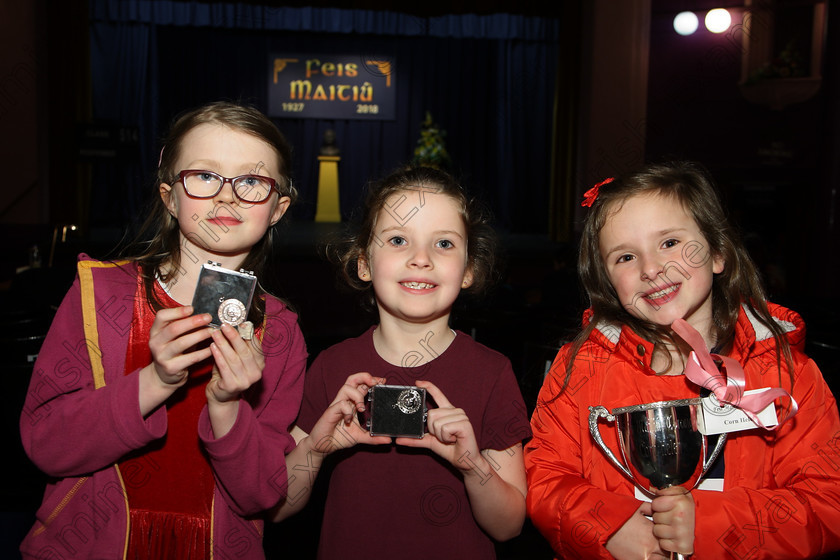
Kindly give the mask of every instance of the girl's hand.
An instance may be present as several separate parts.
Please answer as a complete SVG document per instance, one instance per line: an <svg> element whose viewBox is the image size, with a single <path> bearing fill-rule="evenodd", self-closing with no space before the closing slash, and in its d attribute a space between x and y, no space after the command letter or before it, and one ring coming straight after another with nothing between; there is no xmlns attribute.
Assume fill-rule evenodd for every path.
<svg viewBox="0 0 840 560"><path fill-rule="evenodd" d="M363 429L359 423L356 412L362 412L365 408L364 401L370 387L383 383L386 379L374 377L366 372L359 372L348 377L345 383L339 390L332 403L318 420L309 435L313 451L324 456L340 449L352 447L358 443L373 444L386 444L391 442L391 437L379 436L372 437L367 430Z"/></svg>
<svg viewBox="0 0 840 560"><path fill-rule="evenodd" d="M662 549L658 540L653 533L653 523L647 516L651 516L651 503L643 502L633 515L610 537L605 546L608 552L617 560L670 559L670 554Z"/></svg>
<svg viewBox="0 0 840 560"><path fill-rule="evenodd" d="M243 340L237 330L229 325L223 324L220 329L211 329L210 335L213 341L210 347L215 363L212 376L206 387L206 395L209 403L213 404L228 403L238 400L241 393L261 379L265 363L264 356L255 346L255 340L247 341Z"/></svg>
<svg viewBox="0 0 840 560"><path fill-rule="evenodd" d="M462 472L466 474L473 470L481 458L476 438L470 421L463 409L455 408L435 385L427 381L417 381L416 386L425 388L437 404L439 408L429 409L427 423L428 433L421 439L400 437L395 440L397 444L413 447L426 447L448 461Z"/></svg>
<svg viewBox="0 0 840 560"><path fill-rule="evenodd" d="M653 533L659 540L659 544L663 550L689 555L694 553L695 506L691 493L680 487L672 487L659 491L650 504L653 515Z"/></svg>
<svg viewBox="0 0 840 560"><path fill-rule="evenodd" d="M373 444L389 444L392 438L383 436L372 437L359 423L356 413L364 410L364 401L370 387L384 382L384 378L376 378L365 372L359 372L348 377L345 383L339 390L331 405L327 408L308 434L297 426L293 427L290 433L298 445L286 456L286 468L288 475L288 491L286 497L271 513L271 519L276 523L302 510L312 494L313 485L326 455L338 450L352 447L358 443Z"/></svg>
<svg viewBox="0 0 840 560"><path fill-rule="evenodd" d="M189 367L209 357L211 350L203 345L198 349L193 348L210 336L206 326L212 318L207 314L192 316L192 306L171 308L158 311L149 333L149 346L153 362L139 370L139 406L142 417L146 417L156 409L188 380Z"/></svg>
<svg viewBox="0 0 840 560"><path fill-rule="evenodd" d="M196 345L211 336L205 327L212 320L209 314L191 316L193 310L191 306L160 310L156 315L150 331L149 345L153 361L152 368L157 377L163 385L177 388L184 384L188 377L188 368L210 356L210 349L206 347L190 351Z"/></svg>

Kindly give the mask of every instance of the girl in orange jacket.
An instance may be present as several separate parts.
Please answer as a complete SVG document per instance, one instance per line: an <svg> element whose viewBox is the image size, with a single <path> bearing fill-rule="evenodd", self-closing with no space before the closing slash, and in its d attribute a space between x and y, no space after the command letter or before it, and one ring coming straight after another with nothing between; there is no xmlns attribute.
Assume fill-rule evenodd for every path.
<svg viewBox="0 0 840 560"><path fill-rule="evenodd" d="M680 162L649 166L631 175L601 183L586 193L584 206L591 206L582 235L578 270L591 303L578 338L562 348L544 382L532 420L533 438L526 447L527 512L560 558L667 558L673 552L704 558L813 558L840 549L840 423L836 402L816 365L803 353L804 325L798 314L766 301L755 266L728 223L709 177L697 164ZM743 368L744 390L767 388L783 396L775 400L778 424L767 428L760 422L745 430L731 432L707 478L717 479L690 491L672 487L647 499L595 443L589 427L590 407L603 406L608 410L640 404L699 397L702 385L683 374L696 355L708 353L707 348L728 360L730 375ZM616 430L601 429L604 443L614 450L620 448Z"/></svg>

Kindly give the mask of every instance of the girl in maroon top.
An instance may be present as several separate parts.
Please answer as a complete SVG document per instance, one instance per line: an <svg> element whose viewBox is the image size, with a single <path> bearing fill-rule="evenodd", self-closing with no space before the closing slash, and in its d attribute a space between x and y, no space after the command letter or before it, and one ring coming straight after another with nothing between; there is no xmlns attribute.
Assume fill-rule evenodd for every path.
<svg viewBox="0 0 840 560"><path fill-rule="evenodd" d="M312 481L326 455L335 460L321 533L320 558L369 558L398 556L402 558L494 558L494 540L507 540L519 534L525 518L525 475L521 441L529 435L526 410L508 359L449 327L450 310L462 290L482 291L491 279L494 250L492 232L484 216L449 175L433 168L418 167L399 170L376 185L369 194L359 232L337 249L345 278L374 302L380 321L360 337L344 341L320 354L308 371L301 413L293 432L308 460L299 470L310 474L290 482L289 499L278 508L276 520L300 509L306 501ZM360 425L354 413L364 409L364 398L370 387L384 381L392 385L412 385L425 388L435 405L428 410L427 433L421 438L397 437L391 446L389 437L372 437ZM348 545L362 527L365 540Z"/></svg>

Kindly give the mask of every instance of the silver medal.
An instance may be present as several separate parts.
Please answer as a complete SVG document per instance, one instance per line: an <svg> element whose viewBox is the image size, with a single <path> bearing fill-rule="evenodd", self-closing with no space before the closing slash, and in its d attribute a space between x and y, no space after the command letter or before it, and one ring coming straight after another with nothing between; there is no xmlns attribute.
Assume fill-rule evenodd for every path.
<svg viewBox="0 0 840 560"><path fill-rule="evenodd" d="M405 414L412 414L416 412L420 409L422 400L419 392L414 389L407 389L400 392L396 402L396 407Z"/></svg>
<svg viewBox="0 0 840 560"><path fill-rule="evenodd" d="M246 307L241 301L232 298L222 301L218 309L218 316L220 321L235 327L245 321L246 317Z"/></svg>

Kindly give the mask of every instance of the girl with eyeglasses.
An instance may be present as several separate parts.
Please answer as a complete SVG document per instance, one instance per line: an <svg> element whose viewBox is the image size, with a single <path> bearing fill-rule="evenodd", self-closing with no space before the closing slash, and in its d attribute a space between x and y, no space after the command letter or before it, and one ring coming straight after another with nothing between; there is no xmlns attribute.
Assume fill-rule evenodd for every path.
<svg viewBox="0 0 840 560"><path fill-rule="evenodd" d="M227 269L252 271L258 280L276 234L275 227L297 195L289 177L291 148L275 125L256 109L220 101L188 112L174 122L162 149L156 183L159 194L131 258L121 261L96 261L81 255L76 280L58 310L37 361L21 419L22 443L33 462L51 478L35 523L20 548L25 558L263 558L261 512L285 499L287 487L286 455L296 446L288 430L299 410L307 353L296 315L280 300L267 293L257 281L247 318L254 328L253 336L243 335L229 324L211 328L212 315L194 312L191 304L201 268L209 260Z"/></svg>

